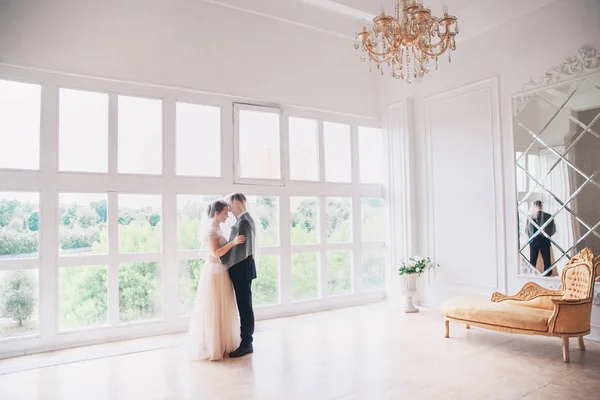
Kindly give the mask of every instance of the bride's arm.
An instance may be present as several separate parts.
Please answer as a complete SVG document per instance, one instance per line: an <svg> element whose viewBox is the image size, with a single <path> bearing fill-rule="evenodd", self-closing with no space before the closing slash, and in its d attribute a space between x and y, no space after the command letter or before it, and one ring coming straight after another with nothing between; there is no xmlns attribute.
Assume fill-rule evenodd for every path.
<svg viewBox="0 0 600 400"><path fill-rule="evenodd" d="M230 242L223 246L219 248L218 241L218 237L210 236L210 245L211 251L215 258L219 258L228 252L235 246L245 242L245 236L241 235L238 235Z"/></svg>

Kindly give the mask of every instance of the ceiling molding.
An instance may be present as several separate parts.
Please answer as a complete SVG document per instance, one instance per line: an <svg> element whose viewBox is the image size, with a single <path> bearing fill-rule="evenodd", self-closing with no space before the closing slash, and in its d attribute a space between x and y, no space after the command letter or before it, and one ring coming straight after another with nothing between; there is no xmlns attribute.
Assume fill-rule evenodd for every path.
<svg viewBox="0 0 600 400"><path fill-rule="evenodd" d="M230 9L243 12L262 17L282 22L289 23L289 24L323 33L349 40L354 40L354 35L344 34L331 30L283 17L276 15L263 12L225 2L222 0L200 0L200 1Z"/></svg>

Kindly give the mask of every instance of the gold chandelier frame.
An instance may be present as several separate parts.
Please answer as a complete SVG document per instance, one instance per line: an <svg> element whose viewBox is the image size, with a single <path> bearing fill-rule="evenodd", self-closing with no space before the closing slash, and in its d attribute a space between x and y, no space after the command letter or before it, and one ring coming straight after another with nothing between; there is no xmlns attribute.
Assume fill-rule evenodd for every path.
<svg viewBox="0 0 600 400"><path fill-rule="evenodd" d="M449 50L447 61L451 62L450 52L456 50L455 37L459 31L456 17L448 14L447 7L444 5L443 16L439 18L432 15L431 10L422 5L420 0L395 0L395 9L394 16L386 15L383 10L373 20L373 30L367 30L365 23L356 36L355 49L362 50L361 58L363 62L369 57L369 70L371 70L371 62L375 62L383 75L385 65L389 67L392 76L399 79L405 79L408 84L413 78L421 77L429 71L429 62L434 60L436 70L438 66L438 57Z"/></svg>

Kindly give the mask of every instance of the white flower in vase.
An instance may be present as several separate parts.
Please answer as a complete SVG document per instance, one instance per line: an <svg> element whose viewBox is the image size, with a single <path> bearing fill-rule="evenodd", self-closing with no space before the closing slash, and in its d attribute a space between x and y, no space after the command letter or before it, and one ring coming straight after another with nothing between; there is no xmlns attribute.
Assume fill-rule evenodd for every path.
<svg viewBox="0 0 600 400"><path fill-rule="evenodd" d="M399 275L404 277L405 289L407 298L405 312L410 313L418 312L419 311L412 302L412 298L416 294L417 288L417 277L427 270L437 266L432 263L429 257L412 256L407 262L402 262L402 266L398 270Z"/></svg>

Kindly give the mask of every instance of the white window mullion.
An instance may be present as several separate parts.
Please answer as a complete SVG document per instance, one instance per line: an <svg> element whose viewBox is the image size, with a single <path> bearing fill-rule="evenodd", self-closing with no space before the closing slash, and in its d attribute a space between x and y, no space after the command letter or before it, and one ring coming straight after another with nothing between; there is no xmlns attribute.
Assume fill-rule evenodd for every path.
<svg viewBox="0 0 600 400"><path fill-rule="evenodd" d="M118 152L118 94L113 92L109 93L109 120L108 143L108 175L113 176L117 175Z"/></svg>
<svg viewBox="0 0 600 400"><path fill-rule="evenodd" d="M292 286L291 263L291 253L290 249L291 233L290 196L281 196L279 199L280 219L280 240L281 248L279 268L280 274L279 280L280 286L280 299L283 306L286 307L292 303Z"/></svg>
<svg viewBox="0 0 600 400"><path fill-rule="evenodd" d="M175 99L171 97L165 97L163 104L164 114L163 122L164 166L164 172L166 179L166 186L163 198L162 216L163 236L163 262L161 266L164 287L165 317L167 321L173 320L177 319L178 296L178 267L176 251L177 249L177 203L176 194L174 190L174 183L176 171L176 108Z"/></svg>
<svg viewBox="0 0 600 400"><path fill-rule="evenodd" d="M361 198L360 194L354 194L352 204L352 241L354 245L351 260L352 266L351 266L353 281L353 293L361 293L362 289L362 254L361 243L362 239L361 226ZM353 186L360 186L360 154L358 132L358 127L354 122L351 126L351 150L352 178Z"/></svg>
<svg viewBox="0 0 600 400"><path fill-rule="evenodd" d="M107 269L108 308L109 324L112 327L119 325L119 294L118 271L118 194L114 191L117 187L111 187L109 182L107 206L108 252L109 255ZM110 182L116 182L116 178L118 169L118 94L112 91L109 95L109 121L108 144L108 174L110 178Z"/></svg>
<svg viewBox="0 0 600 400"><path fill-rule="evenodd" d="M221 143L221 155L220 159L221 167L221 176L226 183L232 183L236 180L235 173L239 170L238 165L238 157L237 138L234 132L235 120L233 104L228 102L221 107L221 133L220 137ZM229 157L233 157L233 163L231 158Z"/></svg>
<svg viewBox="0 0 600 400"><path fill-rule="evenodd" d="M58 251L58 229L57 225L58 197L56 185L58 160L58 87L54 84L48 83L43 85L42 94L41 137L40 147L41 151L41 170L44 177L40 194L40 248L41 268L39 272L39 324L40 334L43 342L51 342L56 335L57 329L58 290L56 258Z"/></svg>
<svg viewBox="0 0 600 400"><path fill-rule="evenodd" d="M361 244L362 240L361 223L361 197L358 196L353 197L352 228L353 252L351 257L353 282L353 293L362 293L362 248Z"/></svg>
<svg viewBox="0 0 600 400"><path fill-rule="evenodd" d="M280 137L281 141L280 148L280 161L281 177L283 180L284 184L290 181L290 159L289 154L290 150L289 145L289 117L286 113L282 112L280 115Z"/></svg>
<svg viewBox="0 0 600 400"><path fill-rule="evenodd" d="M327 248L326 243L327 239L326 220L326 197L318 197L319 211L318 210L319 221L319 242L322 246L319 252L319 275L320 283L319 287L321 298L328 298L327 281Z"/></svg>
<svg viewBox="0 0 600 400"><path fill-rule="evenodd" d="M108 303L109 325L113 327L119 325L119 293L118 270L119 263L118 252L118 194L115 192L108 192L108 250L109 254L108 275Z"/></svg>
<svg viewBox="0 0 600 400"><path fill-rule="evenodd" d="M324 134L324 123L323 119L318 119L318 150L319 156L318 154L319 170L319 182L325 182L325 157Z"/></svg>

